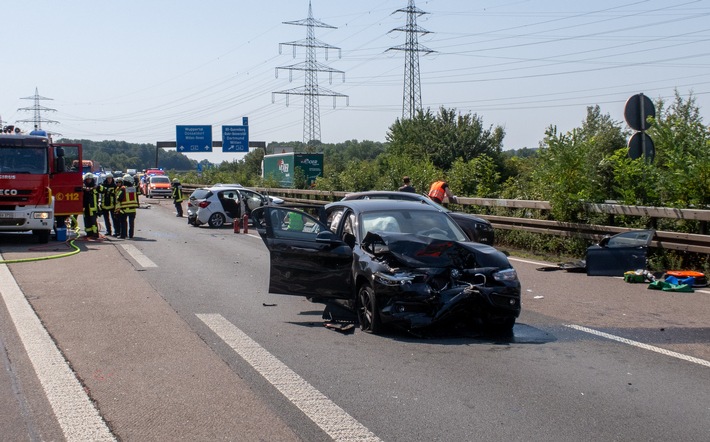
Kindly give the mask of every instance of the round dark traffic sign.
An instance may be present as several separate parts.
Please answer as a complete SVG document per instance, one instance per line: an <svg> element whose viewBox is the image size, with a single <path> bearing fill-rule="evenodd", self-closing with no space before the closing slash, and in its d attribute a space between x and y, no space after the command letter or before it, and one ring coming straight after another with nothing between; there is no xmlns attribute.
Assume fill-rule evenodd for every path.
<svg viewBox="0 0 710 442"><path fill-rule="evenodd" d="M640 93L629 98L626 103L624 113L625 122L634 130L641 131L648 129L649 125L647 121L648 117L655 117L655 108L651 99L646 96L642 93Z"/></svg>
<svg viewBox="0 0 710 442"><path fill-rule="evenodd" d="M635 159L641 158L644 154L644 143L645 145L645 157L648 162L652 163L655 156L655 146L650 136L644 132L635 132L629 140L628 145L628 154L630 158Z"/></svg>

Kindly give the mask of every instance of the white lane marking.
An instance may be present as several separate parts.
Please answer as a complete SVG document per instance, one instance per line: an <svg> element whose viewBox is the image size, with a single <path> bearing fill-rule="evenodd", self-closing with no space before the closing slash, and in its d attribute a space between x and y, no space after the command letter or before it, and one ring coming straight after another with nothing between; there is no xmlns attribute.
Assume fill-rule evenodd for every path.
<svg viewBox="0 0 710 442"><path fill-rule="evenodd" d="M525 263L542 266L554 266L554 264L542 262L528 260L517 258L509 257L510 262L511 261L515 261Z"/></svg>
<svg viewBox="0 0 710 442"><path fill-rule="evenodd" d="M114 441L115 439L72 371L61 353L54 343L36 315L6 265L0 265L0 291L19 336L61 428L68 441Z"/></svg>
<svg viewBox="0 0 710 442"><path fill-rule="evenodd" d="M708 367L710 367L710 361L705 360L686 355L661 348L617 336L578 325L570 324L565 324L566 327L602 337L619 342L634 346L668 356Z"/></svg>
<svg viewBox="0 0 710 442"><path fill-rule="evenodd" d="M158 267L157 265L141 252L134 246L130 244L121 244L121 246L141 267L146 268L153 268Z"/></svg>
<svg viewBox="0 0 710 442"><path fill-rule="evenodd" d="M320 392L235 326L219 314L197 314L196 316L201 320L226 343L305 414L311 420L336 441L381 441L378 437Z"/></svg>

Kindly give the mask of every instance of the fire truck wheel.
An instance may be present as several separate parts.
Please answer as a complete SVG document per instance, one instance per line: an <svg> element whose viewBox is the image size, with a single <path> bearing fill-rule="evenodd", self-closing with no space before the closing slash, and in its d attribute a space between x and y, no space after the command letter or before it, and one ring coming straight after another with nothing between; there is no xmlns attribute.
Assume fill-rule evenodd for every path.
<svg viewBox="0 0 710 442"><path fill-rule="evenodd" d="M50 234L51 230L36 230L32 232L34 233L33 234L37 236L39 243L44 244L49 242Z"/></svg>

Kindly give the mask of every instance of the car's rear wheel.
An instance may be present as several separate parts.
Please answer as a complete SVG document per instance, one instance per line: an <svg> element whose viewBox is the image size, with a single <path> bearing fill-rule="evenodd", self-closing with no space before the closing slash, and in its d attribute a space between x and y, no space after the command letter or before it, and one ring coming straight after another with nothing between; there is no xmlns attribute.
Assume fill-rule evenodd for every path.
<svg viewBox="0 0 710 442"><path fill-rule="evenodd" d="M221 227L223 226L225 222L225 218L223 214L219 213L214 213L209 217L208 221L208 225L211 227L216 228Z"/></svg>
<svg viewBox="0 0 710 442"><path fill-rule="evenodd" d="M379 333L382 328L379 313L377 309L377 304L374 290L368 284L364 284L358 289L357 308L357 314L361 330L370 333Z"/></svg>

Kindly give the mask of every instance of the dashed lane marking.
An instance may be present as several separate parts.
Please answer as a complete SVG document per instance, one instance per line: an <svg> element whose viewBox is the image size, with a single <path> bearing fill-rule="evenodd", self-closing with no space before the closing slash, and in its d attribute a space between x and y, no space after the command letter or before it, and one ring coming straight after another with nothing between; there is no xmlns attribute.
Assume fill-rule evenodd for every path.
<svg viewBox="0 0 710 442"><path fill-rule="evenodd" d="M156 264L141 252L133 245L129 244L121 244L121 246L141 267L146 268L154 268L158 267Z"/></svg>
<svg viewBox="0 0 710 442"><path fill-rule="evenodd" d="M682 354L658 347L653 346L614 335L578 325L570 324L565 324L566 327L605 338L651 351L661 354L708 367L710 367L710 361L705 360Z"/></svg>
<svg viewBox="0 0 710 442"><path fill-rule="evenodd" d="M0 265L0 292L13 323L62 430L68 441L114 441L115 439L82 387L59 350L54 343L36 315L6 265Z"/></svg>
<svg viewBox="0 0 710 442"><path fill-rule="evenodd" d="M290 401L300 409L311 420L336 441L381 441L378 437L320 392L235 326L219 314L196 314L204 323Z"/></svg>

